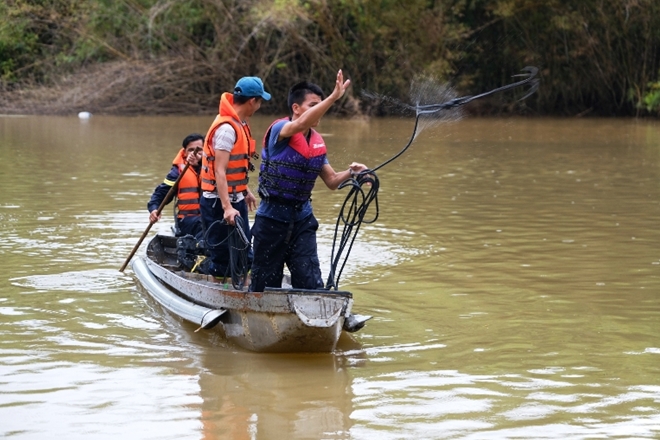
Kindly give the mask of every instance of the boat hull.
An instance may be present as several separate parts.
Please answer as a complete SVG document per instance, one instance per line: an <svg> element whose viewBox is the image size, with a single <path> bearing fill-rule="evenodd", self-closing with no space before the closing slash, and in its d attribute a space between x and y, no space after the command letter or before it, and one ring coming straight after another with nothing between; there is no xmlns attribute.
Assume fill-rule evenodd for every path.
<svg viewBox="0 0 660 440"><path fill-rule="evenodd" d="M264 292L249 292L235 289L208 276L177 270L172 259L172 237L158 236L150 243L147 255L133 259L132 269L139 286L165 309L187 321L197 324L200 329L218 331L232 344L256 352L332 352L335 348L345 323L346 318L350 316L353 302L351 292L316 290L286 289L269 289Z"/></svg>

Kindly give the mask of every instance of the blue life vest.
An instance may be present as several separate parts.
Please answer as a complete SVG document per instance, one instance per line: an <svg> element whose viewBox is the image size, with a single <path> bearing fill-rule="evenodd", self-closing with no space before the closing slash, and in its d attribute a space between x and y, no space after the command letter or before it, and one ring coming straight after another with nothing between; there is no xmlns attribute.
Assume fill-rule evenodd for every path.
<svg viewBox="0 0 660 440"><path fill-rule="evenodd" d="M273 125L285 119L275 120L267 130L264 140L264 146L262 150L262 160L260 172L258 193L262 199L286 204L297 205L309 200L317 177L318 177L325 162L327 150L323 139L317 131L310 129L309 143L302 133L298 133L290 138L287 146L281 151L271 156L268 150L268 141Z"/></svg>

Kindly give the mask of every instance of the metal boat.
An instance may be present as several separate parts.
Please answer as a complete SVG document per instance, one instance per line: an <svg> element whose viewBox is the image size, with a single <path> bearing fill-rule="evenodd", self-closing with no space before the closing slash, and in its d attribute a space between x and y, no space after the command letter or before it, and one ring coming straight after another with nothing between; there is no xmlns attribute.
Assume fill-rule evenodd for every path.
<svg viewBox="0 0 660 440"><path fill-rule="evenodd" d="M342 331L354 332L360 329L372 317L352 314L353 299L351 292L345 291L296 289L292 288L268 288L263 292L249 292L247 288L235 289L230 282L224 282L213 277L183 270L177 259L177 238L172 236L156 235L148 245L146 255L135 258L131 266L139 287L170 312L199 326L199 330L220 331L230 343L255 352L333 352Z"/></svg>

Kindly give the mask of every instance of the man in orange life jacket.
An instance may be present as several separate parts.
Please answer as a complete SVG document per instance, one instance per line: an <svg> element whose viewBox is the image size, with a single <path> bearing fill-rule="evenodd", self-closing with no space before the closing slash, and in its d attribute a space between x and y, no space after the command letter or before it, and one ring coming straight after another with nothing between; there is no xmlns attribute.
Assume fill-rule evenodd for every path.
<svg viewBox="0 0 660 440"><path fill-rule="evenodd" d="M264 89L261 79L257 77L243 77L236 83L233 93L223 93L220 100L219 113L207 133L204 144L204 152L202 162L201 187L203 192L200 204L204 226L206 230L206 245L211 262L203 271L218 277L228 276L230 259L227 237L234 226L241 226L249 243L251 237L247 211L256 209L256 199L248 187L248 172L251 167L250 158L255 155L255 141L252 136L247 121L260 107L263 100L268 100L272 97ZM247 264L251 264L252 254L250 250ZM235 220L240 216L240 221Z"/></svg>
<svg viewBox="0 0 660 440"><path fill-rule="evenodd" d="M330 165L326 156L326 145L319 133L314 130L321 118L336 100L342 97L351 80L344 81L341 69L338 73L334 91L326 99L319 86L306 82L294 85L289 92L288 101L291 117L276 120L267 131L262 152L262 161L259 179L259 194L262 200L256 214L253 230L253 242L254 260L252 266L250 291L261 292L266 287L281 287L284 264L290 269L293 288L314 289L324 288L317 250L316 234L318 223L313 213L310 198L316 178L320 177L329 189L334 190L351 175L367 169L365 165L353 162L346 171L336 172Z"/></svg>
<svg viewBox="0 0 660 440"><path fill-rule="evenodd" d="M178 178L187 163L191 165L178 183L177 194L177 211L175 219L177 228L176 236L192 235L199 239L203 232L200 211L200 199L199 176L200 172L204 137L200 134L195 133L187 136L183 141L183 147L174 158L171 169L163 182L155 189L147 206L150 213L149 218L153 224L162 218L157 214L158 208ZM172 201L172 196L167 202Z"/></svg>

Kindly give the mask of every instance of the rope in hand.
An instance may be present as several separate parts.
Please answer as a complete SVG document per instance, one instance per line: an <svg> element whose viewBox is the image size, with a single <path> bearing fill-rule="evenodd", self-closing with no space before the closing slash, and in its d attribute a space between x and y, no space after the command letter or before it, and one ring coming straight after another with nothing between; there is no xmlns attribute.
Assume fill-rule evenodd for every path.
<svg viewBox="0 0 660 440"><path fill-rule="evenodd" d="M373 223L377 220L379 213L378 201L377 197L379 186L379 179L373 171L366 170L341 183L338 190L350 185L350 189L341 208L335 227L331 257L331 268L325 288L337 290L340 276L344 268L356 237L362 223ZM372 218L368 220L364 219L371 202L375 202L375 212ZM343 253L348 245L348 250L338 272L336 271ZM338 245L337 239L341 222L343 225L343 230ZM369 189L366 193L362 187L366 185Z"/></svg>
<svg viewBox="0 0 660 440"><path fill-rule="evenodd" d="M351 187L340 210L335 228L331 256L331 264L328 278L326 284L326 289L338 290L338 283L351 251L354 242L362 223L372 223L377 220L379 213L377 194L379 189L379 181L375 172L399 157L411 146L417 134L420 116L432 115L441 111L459 107L477 99L523 86L528 85L530 90L519 100L523 100L535 93L539 86L539 80L536 76L539 68L528 66L521 70L524 72L513 77L525 77L523 80L494 89L478 95L455 98L443 103L424 105L404 105L409 109L415 111L416 115L413 131L409 141L398 153L375 168L362 171L341 184L338 189ZM372 202L375 202L375 212L372 219L363 220ZM338 244L339 229L342 222L343 228ZM363 188L364 185L369 186L369 190L365 192ZM345 255L342 262L342 255L345 251Z"/></svg>
<svg viewBox="0 0 660 440"><path fill-rule="evenodd" d="M224 276L230 275L232 284L235 290L242 290L246 283L247 279L247 275L250 268L249 261L249 253L251 246L243 228L243 220L238 214L235 218L235 226L231 227L227 238L217 243L209 243L208 238L209 232L214 226L219 225L227 224L224 219L214 221L207 229L204 234L203 239L206 244L207 249L214 248L219 246L226 242L229 250L229 266L227 271Z"/></svg>

